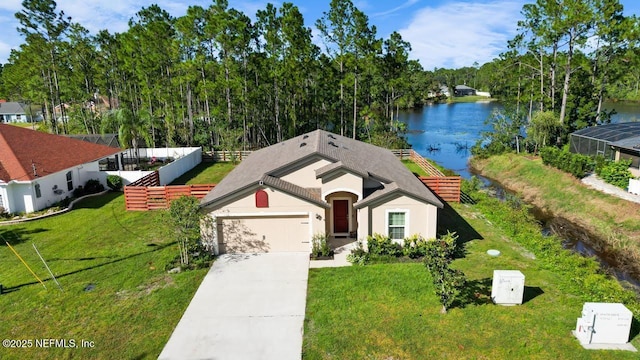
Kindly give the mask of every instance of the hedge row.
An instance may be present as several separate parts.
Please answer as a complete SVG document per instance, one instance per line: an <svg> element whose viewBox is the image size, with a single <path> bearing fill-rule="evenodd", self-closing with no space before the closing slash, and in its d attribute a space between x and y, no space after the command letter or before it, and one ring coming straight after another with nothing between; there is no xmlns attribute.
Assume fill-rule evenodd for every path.
<svg viewBox="0 0 640 360"><path fill-rule="evenodd" d="M545 147L540 150L540 154L544 164L552 166L569 173L578 178L583 178L593 171L595 166L595 161L590 157L585 155L567 152L553 147Z"/></svg>

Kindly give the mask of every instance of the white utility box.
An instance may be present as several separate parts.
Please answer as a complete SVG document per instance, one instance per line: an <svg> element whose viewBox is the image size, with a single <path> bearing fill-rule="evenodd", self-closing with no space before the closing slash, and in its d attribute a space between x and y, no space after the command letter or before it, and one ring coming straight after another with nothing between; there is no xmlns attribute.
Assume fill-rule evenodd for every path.
<svg viewBox="0 0 640 360"><path fill-rule="evenodd" d="M525 277L519 270L494 270L493 276L491 296L492 301L496 304L505 305L513 305L522 304L523 301Z"/></svg>
<svg viewBox="0 0 640 360"><path fill-rule="evenodd" d="M577 319L576 329L574 333L582 345L593 344L626 344L629 339L630 331L633 317L632 312L620 303L584 303L581 317Z"/></svg>

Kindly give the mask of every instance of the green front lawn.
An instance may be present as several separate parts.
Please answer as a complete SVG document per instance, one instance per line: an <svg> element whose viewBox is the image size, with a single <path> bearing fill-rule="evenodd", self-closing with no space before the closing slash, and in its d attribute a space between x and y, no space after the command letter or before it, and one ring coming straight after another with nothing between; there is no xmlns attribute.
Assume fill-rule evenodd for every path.
<svg viewBox="0 0 640 360"><path fill-rule="evenodd" d="M1 320L0 333L6 339L73 339L79 347L81 340L93 341L94 348L36 348L22 349L0 348L0 359L130 359L157 358L207 271L206 269L168 275L164 266L178 254L177 245L173 242L165 211L129 212L124 211L124 196L120 193L109 193L102 196L86 199L69 213L19 225L0 227L0 279L5 291L0 297ZM45 279L46 289L37 281L4 243L4 238L10 243L41 279ZM31 245L36 245L61 284L63 291L57 289Z"/></svg>
<svg viewBox="0 0 640 360"><path fill-rule="evenodd" d="M637 353L614 351L585 351L570 333L581 313L583 301L579 297L558 291L559 274L542 268L527 251L511 241L471 206L455 204L455 211L449 208L444 211L443 226L460 231L461 240L466 241L466 256L455 261L453 266L464 271L469 281L460 303L446 314L441 314L439 301L434 294L429 274L421 263L384 264L328 269L310 269L303 347L304 359L552 359L637 359ZM495 269L519 269L526 277L525 303L520 306L506 307L494 305L490 302L491 280ZM497 257L491 257L485 253L489 249L498 249L503 253ZM640 349L640 340L637 336L633 343Z"/></svg>

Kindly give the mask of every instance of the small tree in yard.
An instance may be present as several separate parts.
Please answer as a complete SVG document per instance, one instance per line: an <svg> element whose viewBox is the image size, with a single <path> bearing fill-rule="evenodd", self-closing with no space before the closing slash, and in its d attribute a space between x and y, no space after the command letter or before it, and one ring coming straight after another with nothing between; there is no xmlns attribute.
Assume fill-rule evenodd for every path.
<svg viewBox="0 0 640 360"><path fill-rule="evenodd" d="M199 200L192 196L183 196L171 202L169 212L177 241L179 246L180 256L180 262L183 266L188 265L191 257L195 254L200 254L204 249L201 240L200 226L202 217L203 217L199 210Z"/></svg>
<svg viewBox="0 0 640 360"><path fill-rule="evenodd" d="M463 272L459 270L451 269L450 265L453 260L456 248L457 234L448 232L446 236L432 241L427 241L426 248L426 254L424 262L432 277L435 291L439 298L442 305L441 313L446 313L448 308L450 307L462 288L465 284L466 280Z"/></svg>

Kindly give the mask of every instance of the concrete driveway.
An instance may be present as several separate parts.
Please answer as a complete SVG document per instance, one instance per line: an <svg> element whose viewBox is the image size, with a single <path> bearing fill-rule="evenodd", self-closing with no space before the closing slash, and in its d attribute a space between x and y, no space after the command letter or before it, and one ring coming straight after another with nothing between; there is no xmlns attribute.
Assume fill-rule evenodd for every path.
<svg viewBox="0 0 640 360"><path fill-rule="evenodd" d="M284 360L301 358L302 340L309 262L309 253L268 253L262 254L223 255L216 260L201 284L184 314L158 359L273 359Z"/></svg>

